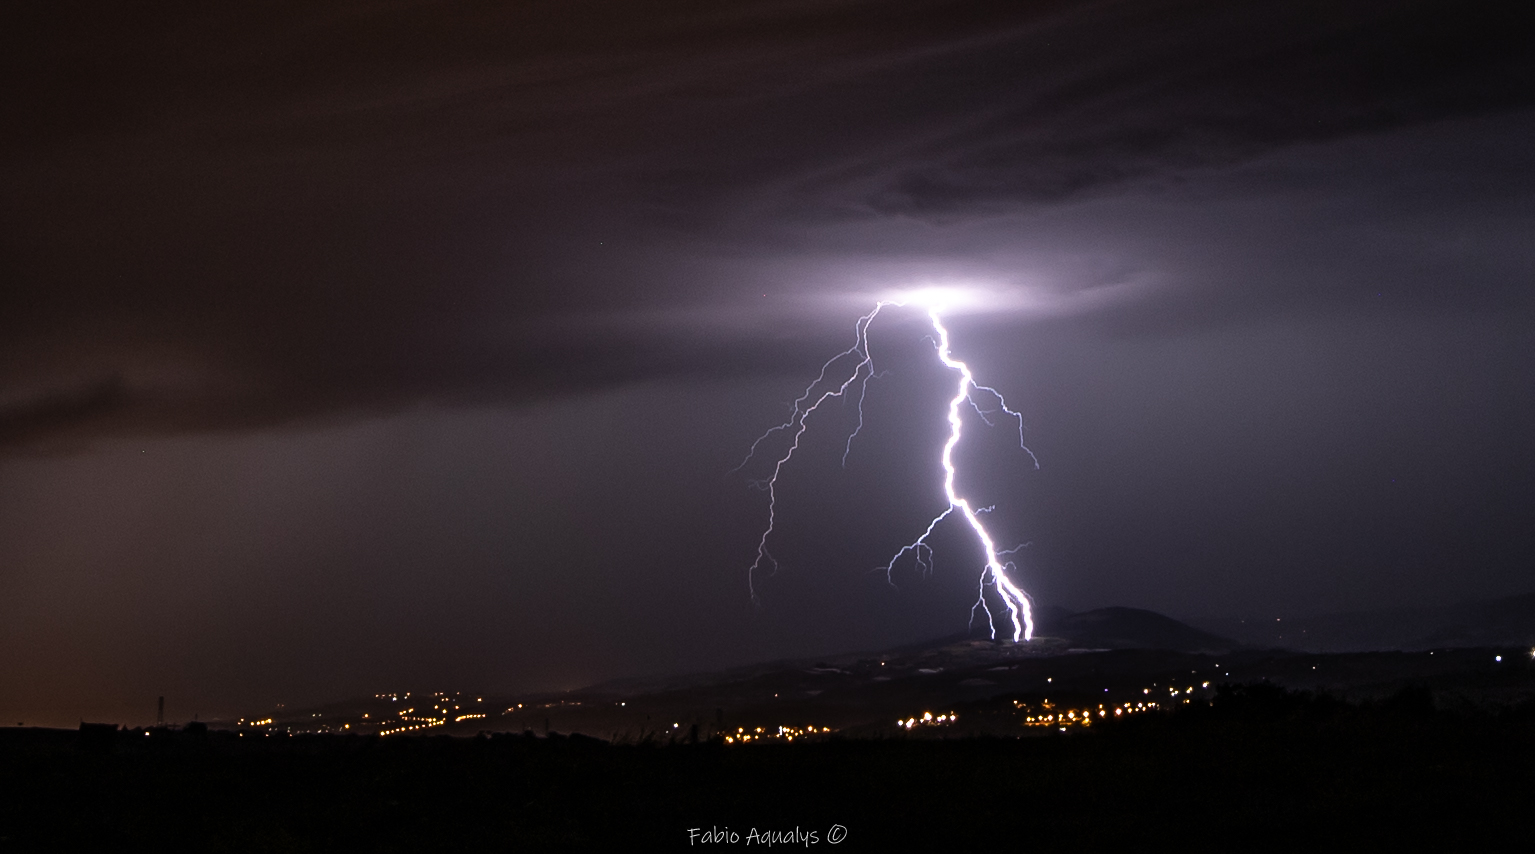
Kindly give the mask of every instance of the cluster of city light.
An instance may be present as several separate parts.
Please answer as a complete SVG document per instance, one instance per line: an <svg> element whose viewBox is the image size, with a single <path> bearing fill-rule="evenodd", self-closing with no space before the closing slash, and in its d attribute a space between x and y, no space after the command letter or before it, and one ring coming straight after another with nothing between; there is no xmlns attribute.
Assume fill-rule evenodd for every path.
<svg viewBox="0 0 1535 854"><path fill-rule="evenodd" d="M925 712L919 717L912 717L897 720L895 725L908 731L919 726L941 726L951 724L957 720L957 714L951 711L947 713L935 716L930 712Z"/></svg>
<svg viewBox="0 0 1535 854"><path fill-rule="evenodd" d="M381 726L389 728L376 731L378 735L389 735L419 730L488 717L487 713L461 713L461 702L484 703L484 697L467 698L462 696L462 692L432 692L428 695L434 702L429 710L419 706L397 708L385 714L390 717L398 717L399 721L373 720L370 712L362 712L360 719L354 722L365 731ZM305 713L315 725L302 729L287 729L289 733L308 733L351 732L352 723L332 719L327 723L320 723L328 717L324 712ZM384 692L372 694L374 700L397 703L412 698L413 692ZM251 720L240 718L236 724L246 727L272 727L275 723L274 718ZM519 705L507 711L514 711Z"/></svg>
<svg viewBox="0 0 1535 854"><path fill-rule="evenodd" d="M1184 688L1181 693L1187 695L1182 702L1186 704L1191 702L1191 698L1195 689L1191 686ZM1176 687L1170 686L1169 689L1171 697L1176 698L1180 692ZM1204 690L1209 688L1209 682L1203 682L1201 686Z"/></svg>
<svg viewBox="0 0 1535 854"><path fill-rule="evenodd" d="M379 731L378 735L383 736L416 731L432 727L445 725L448 721L446 714L440 718L429 716L424 717L412 715L416 710L414 706L397 712L402 721L411 721L415 723ZM434 710L440 709L434 703Z"/></svg>
<svg viewBox="0 0 1535 854"><path fill-rule="evenodd" d="M833 728L810 726L801 727L789 726L778 726L775 731L760 727L750 730L740 726L735 734L725 736L724 740L726 744L743 744L764 741L780 741L791 742L798 738L802 739L812 735L823 735L833 732Z"/></svg>
<svg viewBox="0 0 1535 854"><path fill-rule="evenodd" d="M406 732L415 731L435 726L440 726L446 724L446 719L437 720L431 719L412 719L415 720L422 720L422 723L380 731L377 735L386 736Z"/></svg>
<svg viewBox="0 0 1535 854"><path fill-rule="evenodd" d="M1014 701L1014 706L1025 713L1023 723L1024 727L1056 727L1064 730L1070 727L1087 727L1098 721L1157 710L1160 706L1153 701L1107 706L1100 704L1095 708L1090 707L1061 709L1046 699L1037 713L1032 707L1019 701Z"/></svg>
<svg viewBox="0 0 1535 854"><path fill-rule="evenodd" d="M1186 687L1180 691L1175 684L1168 686L1168 690L1170 698L1174 698L1178 697L1180 693L1184 694L1185 698L1182 702L1186 704L1191 702L1192 695L1196 689L1192 686ZM1207 681L1201 683L1201 689L1209 689L1210 683ZM1151 692L1151 688L1143 688L1143 694L1149 695Z"/></svg>
<svg viewBox="0 0 1535 854"><path fill-rule="evenodd" d="M999 550L978 516L991 508L976 507L956 492L953 455L962 433L962 410L966 404L991 425L990 414L1004 413L1018 422L1020 447L1032 456L1023 445L1023 416L1009 408L998 390L978 384L967 364L952 357L948 331L939 318L939 312L954 305L966 293L955 289L931 288L897 295L878 302L873 310L855 321L855 344L824 363L818 376L794 402L789 420L768 430L756 440L738 470L751 461L764 440L781 432L791 436L787 450L776 461L769 476L752 484L768 493L768 522L759 539L756 558L748 570L748 584L753 601L757 601L756 578L760 571L776 571L778 563L767 546L776 524L777 479L799 448L811 415L830 400L847 398L856 389L858 420L846 441L843 457L844 467L853 441L863 427L862 405L869 380L876 376L867 334L871 324L885 306L918 306L925 309L934 331L934 345L939 361L958 376L957 388L947 407L950 432L940 456L947 507L929 522L922 534L896 552L884 568L889 579L898 561L910 554L921 572L932 570L932 550L928 541L940 522L958 511L974 532L986 555L979 581L977 599L971 610L972 623L978 610L985 613L992 639L997 637L997 622L985 600L988 588L997 594L1008 612L1012 641L1031 640L1034 628L1029 598L1007 575L1015 566L1001 557L1017 550ZM852 370L840 384L827 376L834 364L854 359ZM976 396L984 391L987 407L995 400L995 409L985 409ZM817 397L815 389L828 384Z"/></svg>

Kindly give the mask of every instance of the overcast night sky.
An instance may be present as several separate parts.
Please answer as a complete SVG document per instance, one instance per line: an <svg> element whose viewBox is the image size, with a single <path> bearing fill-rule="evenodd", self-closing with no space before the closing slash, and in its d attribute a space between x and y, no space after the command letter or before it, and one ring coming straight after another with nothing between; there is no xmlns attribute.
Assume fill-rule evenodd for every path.
<svg viewBox="0 0 1535 854"><path fill-rule="evenodd" d="M1145 607L1175 616L1266 616L1439 603L1532 591L1535 544L1535 46L1527 14L1510 2L851 2L235 2L221 3L39 3L8 11L0 48L0 721L145 723L159 694L178 721L391 690L523 691L921 640L963 631L981 560L961 526L939 532L932 575L871 573L945 506L937 464L954 378L935 361L920 312L891 310L870 331L878 369L845 470L838 463L852 410L829 409L783 475L773 552L783 564L752 604L746 578L767 511L760 464L730 473L884 292L922 286L983 288L995 302L950 318L954 352L1023 414L1036 471L1006 428L967 420L960 481L1006 546L1024 542L1017 579L1041 605Z"/></svg>

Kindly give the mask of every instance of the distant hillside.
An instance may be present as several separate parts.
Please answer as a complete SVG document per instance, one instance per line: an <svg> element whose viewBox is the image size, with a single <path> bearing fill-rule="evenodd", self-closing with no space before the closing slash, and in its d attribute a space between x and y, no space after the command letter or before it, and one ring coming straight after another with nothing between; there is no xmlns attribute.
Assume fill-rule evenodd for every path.
<svg viewBox="0 0 1535 854"><path fill-rule="evenodd" d="M763 663L714 672L613 681L573 691L514 696L458 692L389 692L306 709L261 710L250 718L220 724L263 737L324 733L356 735L475 735L482 732L576 733L610 741L667 743L715 738L790 741L838 733L848 738L1004 736L1049 732L1211 698L1221 685L1263 682L1363 699L1386 697L1406 686L1429 686L1441 702L1453 706L1507 706L1535 696L1535 665L1525 644L1402 652L1367 652L1318 655L1264 646L1257 649L1150 611L1120 607L1073 613L1060 608L1038 607L1034 641L1025 644L957 636L887 649ZM1522 630L1535 596L1443 610L1441 623L1408 622L1423 637L1468 643L1490 633ZM1339 614L1342 626L1356 630L1364 621Z"/></svg>
<svg viewBox="0 0 1535 854"><path fill-rule="evenodd" d="M1444 606L1346 612L1296 618L1228 619L1197 619L1189 621L1253 646L1316 652L1345 652L1505 646L1535 646L1535 593Z"/></svg>
<svg viewBox="0 0 1535 854"><path fill-rule="evenodd" d="M1074 647L1098 649L1152 649L1196 653L1220 653L1236 648L1241 644L1231 639L1198 629L1153 611L1124 607L1112 607L1077 613L1058 608L1040 608L1036 624L1036 635L1067 639Z"/></svg>

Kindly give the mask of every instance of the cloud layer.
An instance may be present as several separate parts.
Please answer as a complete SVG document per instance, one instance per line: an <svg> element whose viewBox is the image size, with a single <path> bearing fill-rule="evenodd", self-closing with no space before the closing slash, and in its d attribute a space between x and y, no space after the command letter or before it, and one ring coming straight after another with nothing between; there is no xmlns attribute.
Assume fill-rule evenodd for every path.
<svg viewBox="0 0 1535 854"><path fill-rule="evenodd" d="M1337 302L1339 297L1242 273L1212 285L1187 263L1145 245L1161 202L1186 215L1202 194L1322 204L1339 181L1440 162L1490 186L1415 186L1444 204L1529 216L1522 154L1492 117L1521 115L1535 96L1535 60L1518 12L1501 3L1158 3L558 3L233 3L202 10L54 3L7 28L0 258L0 441L12 447L66 447L100 433L237 429L392 410L416 402L521 401L663 376L794 372L845 323L816 299L945 277L972 277L1070 302L1077 291L1155 293L1190 320ZM1458 285L1469 301L1510 298L1502 256ZM1279 215L1228 219L1230 244L1262 247ZM1458 149L1427 154L1396 138L1449 123ZM1365 232L1402 202L1381 196L1351 227ZM1308 175L1307 148L1331 146L1329 159ZM1336 145L1375 140L1350 166ZM1428 264L1437 249L1405 246Z"/></svg>

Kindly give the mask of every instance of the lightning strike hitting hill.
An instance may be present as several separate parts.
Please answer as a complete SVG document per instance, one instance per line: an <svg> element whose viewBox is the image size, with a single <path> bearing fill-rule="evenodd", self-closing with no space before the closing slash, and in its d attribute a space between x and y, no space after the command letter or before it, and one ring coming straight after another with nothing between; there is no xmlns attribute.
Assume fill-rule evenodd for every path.
<svg viewBox="0 0 1535 854"><path fill-rule="evenodd" d="M949 435L940 455L948 507L932 519L920 536L900 549L883 568L889 577L899 559L912 554L920 571L931 572L933 551L927 542L939 523L957 511L975 533L985 553L986 563L979 580L978 598L971 611L973 621L977 608L986 614L992 639L997 636L997 622L986 602L986 588L993 588L1007 609L1013 641L1032 639L1033 629L1032 611L1027 595L1009 578L1008 571L1017 567L1001 558L1013 550L1000 552L978 516L992 508L978 508L956 493L953 454L962 434L961 407L967 402L988 425L993 424L988 415L999 410L1018 421L1020 447L1034 459L1023 443L1022 415L1008 408L1000 392L977 384L968 366L951 355L948 332L940 320L937 307L930 307L927 312L935 333L934 344L938 360L959 376L955 393L948 406ZM768 523L759 541L756 558L748 573L754 602L756 574L765 567L775 570L779 566L767 547L776 521L776 489L779 476L800 445L811 415L830 400L847 398L852 390L857 389L858 423L847 439L843 457L844 467L853 441L863 426L862 404L868 380L876 376L868 342L868 330L873 321L886 306L905 307L905 301L879 301L873 310L855 323L855 344L824 363L819 375L794 402L789 420L768 430L755 441L738 470L751 461L764 441L778 433L792 434L788 449L776 461L769 476L752 484L768 493ZM852 372L839 384L827 378L834 365L853 359ZM997 410L984 410L974 396L981 392L995 400Z"/></svg>

